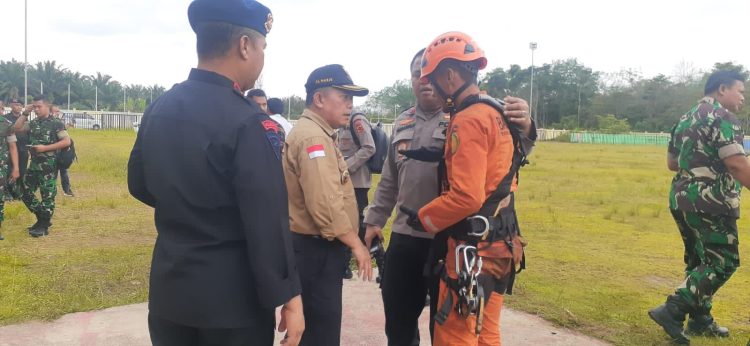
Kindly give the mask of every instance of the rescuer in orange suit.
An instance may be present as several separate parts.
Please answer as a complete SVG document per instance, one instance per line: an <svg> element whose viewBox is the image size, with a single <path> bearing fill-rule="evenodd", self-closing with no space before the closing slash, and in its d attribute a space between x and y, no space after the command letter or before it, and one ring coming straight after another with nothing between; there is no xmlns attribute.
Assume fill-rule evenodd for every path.
<svg viewBox="0 0 750 346"><path fill-rule="evenodd" d="M503 294L509 293L517 266L522 262L522 247L515 215L513 195L517 185L517 172L525 158L516 153L529 153L536 137L535 127L526 110L508 107L504 117L498 108L476 100L483 98L477 83L478 71L486 67L487 61L484 52L470 36L459 32L448 32L438 37L427 47L423 57L421 76L423 83L430 82L444 101L444 110L451 114L444 152L443 190L441 195L417 211L404 207L400 210L410 216L408 222L412 227L432 233L445 232L449 235L438 304L438 321L435 326L434 345L500 345L500 314L503 302ZM473 242L481 260L475 273L485 292L478 292L486 298L474 314L458 313L456 305L462 301L458 294L456 247L473 243L466 232L472 230L474 218L480 214L487 220L484 237Z"/></svg>

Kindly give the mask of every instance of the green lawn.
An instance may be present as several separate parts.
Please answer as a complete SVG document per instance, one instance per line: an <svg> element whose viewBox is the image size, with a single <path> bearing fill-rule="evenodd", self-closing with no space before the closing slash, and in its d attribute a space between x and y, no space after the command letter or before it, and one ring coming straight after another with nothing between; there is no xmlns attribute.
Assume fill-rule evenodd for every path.
<svg viewBox="0 0 750 346"><path fill-rule="evenodd" d="M80 160L71 167L70 175L76 198L64 197L58 187L57 205L50 236L38 239L29 238L25 228L34 222L34 218L21 201L6 203L6 220L1 227L6 240L0 242L0 325L32 319L51 319L66 313L90 310L145 301L147 297L150 259L155 234L151 210L130 197L125 183L127 159L135 137L133 132L70 130Z"/></svg>
<svg viewBox="0 0 750 346"><path fill-rule="evenodd" d="M665 168L663 147L591 145L541 142L531 158L532 164L523 169L517 204L524 234L530 244L527 248L527 270L518 277L514 295L508 299L510 306L536 314L561 325L622 345L667 345L663 332L646 316L647 309L660 304L679 282L682 275L682 244L666 206L670 174ZM6 241L0 242L0 325L33 319L52 319L64 313L89 310L146 301L150 257L155 233L151 210L130 197L125 183L127 157L134 138L133 132L120 132L73 130L80 159L70 171L76 198L59 197L50 237L32 240L24 229L33 222L32 216L19 201L6 204L6 221L2 224ZM750 330L750 271L741 266L735 275L715 297L714 313L718 320L732 329L733 337L721 342L695 337L693 345L740 345L747 341ZM740 220L740 238L748 237L748 220ZM750 258L749 247L742 245L741 258ZM742 214L750 212L746 203Z"/></svg>
<svg viewBox="0 0 750 346"><path fill-rule="evenodd" d="M666 344L664 332L646 316L647 309L662 303L683 277L682 242L668 210L667 198L672 175L665 168L666 147L594 145L559 143L540 143L530 159L532 163L523 170L517 205L524 234L529 242L527 249L527 270L519 276L516 294L510 300L510 306L537 314L554 322L621 345L639 345ZM737 272L715 297L713 312L717 320L731 329L733 337L720 343L704 338L694 338L693 345L744 345L750 332L750 268L741 266ZM741 238L749 237L746 217L739 224ZM744 243L740 249L742 259L750 258L750 249ZM743 206L742 215L750 215L747 201Z"/></svg>

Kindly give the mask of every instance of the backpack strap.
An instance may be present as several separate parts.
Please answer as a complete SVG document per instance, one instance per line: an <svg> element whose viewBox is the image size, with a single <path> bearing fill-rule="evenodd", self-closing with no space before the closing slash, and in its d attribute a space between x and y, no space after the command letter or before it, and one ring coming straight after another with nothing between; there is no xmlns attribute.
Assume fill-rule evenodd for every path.
<svg viewBox="0 0 750 346"><path fill-rule="evenodd" d="M497 213L498 206L501 201L510 195L512 184L514 179L518 180L520 168L528 163L526 154L521 144L522 131L517 125L511 122L504 109L505 103L489 96L488 95L471 95L464 100L461 105L461 110L478 103L482 103L490 106L499 112L511 135L514 149L513 154L512 163L508 173L506 174L490 197L484 203L478 214L485 216L495 216Z"/></svg>

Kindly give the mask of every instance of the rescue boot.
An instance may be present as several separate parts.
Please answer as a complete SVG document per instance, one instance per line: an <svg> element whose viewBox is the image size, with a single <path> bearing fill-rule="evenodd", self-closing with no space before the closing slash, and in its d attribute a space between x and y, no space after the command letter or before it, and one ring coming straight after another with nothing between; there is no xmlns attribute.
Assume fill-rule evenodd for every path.
<svg viewBox="0 0 750 346"><path fill-rule="evenodd" d="M29 230L29 234L33 237L35 238L39 237L46 236L49 234L49 227L51 226L50 219L41 217L40 216L37 227Z"/></svg>
<svg viewBox="0 0 750 346"><path fill-rule="evenodd" d="M648 312L649 317L662 327L667 334L671 337L673 342L680 345L690 345L690 338L684 333L683 326L685 317L688 313L688 309L679 296L672 295L667 298L666 303L658 307L653 309Z"/></svg>
<svg viewBox="0 0 750 346"><path fill-rule="evenodd" d="M688 321L687 326L687 332L689 335L693 335L715 337L723 337L721 338L729 337L729 332L728 328L719 326L710 314L705 315L692 315Z"/></svg>

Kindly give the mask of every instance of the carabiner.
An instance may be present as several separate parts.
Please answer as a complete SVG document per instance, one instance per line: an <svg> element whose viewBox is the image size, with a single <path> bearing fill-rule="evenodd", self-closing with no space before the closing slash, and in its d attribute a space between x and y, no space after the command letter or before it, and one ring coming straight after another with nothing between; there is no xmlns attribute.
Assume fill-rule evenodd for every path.
<svg viewBox="0 0 750 346"><path fill-rule="evenodd" d="M482 240L485 240L489 234L490 228L490 223L488 219L484 216L480 215L476 215L467 218L471 226L474 220L479 220L483 225L484 229L480 232L474 232L473 227L470 226L470 228L466 235L479 238Z"/></svg>

